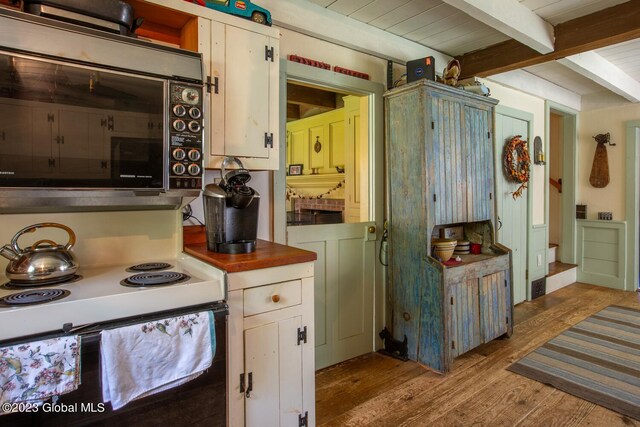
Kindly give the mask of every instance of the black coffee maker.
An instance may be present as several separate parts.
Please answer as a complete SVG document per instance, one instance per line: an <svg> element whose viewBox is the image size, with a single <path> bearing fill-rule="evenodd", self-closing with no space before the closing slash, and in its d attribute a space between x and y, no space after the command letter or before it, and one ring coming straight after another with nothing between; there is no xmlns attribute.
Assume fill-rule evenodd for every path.
<svg viewBox="0 0 640 427"><path fill-rule="evenodd" d="M233 254L249 253L255 251L256 246L258 219L258 213L260 197L257 191L245 185L251 178L250 174L243 166L240 160L234 157L226 157L223 161L221 166L222 180L217 184L209 184L205 186L203 197L206 231L208 250L215 252ZM228 172L224 169L232 162L235 162L240 168Z"/></svg>

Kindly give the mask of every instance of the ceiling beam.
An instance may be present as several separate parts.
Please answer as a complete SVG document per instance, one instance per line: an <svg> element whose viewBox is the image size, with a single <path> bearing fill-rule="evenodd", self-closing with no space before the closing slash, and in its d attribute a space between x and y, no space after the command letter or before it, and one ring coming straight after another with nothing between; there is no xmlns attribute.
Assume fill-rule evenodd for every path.
<svg viewBox="0 0 640 427"><path fill-rule="evenodd" d="M640 102L640 83L601 56L594 52L590 51L557 60L570 69L596 82L606 88L632 102Z"/></svg>
<svg viewBox="0 0 640 427"><path fill-rule="evenodd" d="M554 49L554 27L517 0L442 0L446 3L474 18L531 48L542 54L551 53Z"/></svg>
<svg viewBox="0 0 640 427"><path fill-rule="evenodd" d="M473 52L461 56L457 58L461 63L461 79L476 76L484 77L550 61L634 39L640 37L640 0L631 0L624 3L559 24L555 28L555 49L552 53L543 54L515 40L510 40Z"/></svg>
<svg viewBox="0 0 640 427"><path fill-rule="evenodd" d="M304 104L314 106L324 107L332 109L336 109L336 98L335 93L324 90L316 89L311 87L303 86L287 83L287 102L291 104L301 105Z"/></svg>

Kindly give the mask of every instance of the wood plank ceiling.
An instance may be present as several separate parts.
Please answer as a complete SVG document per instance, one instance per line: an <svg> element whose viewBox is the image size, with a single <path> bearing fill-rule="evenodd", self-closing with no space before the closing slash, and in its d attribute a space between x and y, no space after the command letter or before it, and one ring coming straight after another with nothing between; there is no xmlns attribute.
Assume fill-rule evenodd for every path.
<svg viewBox="0 0 640 427"><path fill-rule="evenodd" d="M554 83L580 95L584 95L609 89L636 103L640 100L636 92L640 91L640 0L402 0L307 0L331 11L354 19L460 59L462 63L462 77L487 76L520 68L536 76ZM526 38L530 28L519 28L523 21L494 24L510 14L499 8L523 9L513 13L514 18L526 17L538 21L554 31L555 45L545 52L512 35L519 32ZM603 83L601 74L606 74L610 67L618 68L628 79L611 85ZM570 55L593 50L587 58L575 58ZM593 69L584 63L595 58L597 63ZM635 86L626 91L629 81Z"/></svg>

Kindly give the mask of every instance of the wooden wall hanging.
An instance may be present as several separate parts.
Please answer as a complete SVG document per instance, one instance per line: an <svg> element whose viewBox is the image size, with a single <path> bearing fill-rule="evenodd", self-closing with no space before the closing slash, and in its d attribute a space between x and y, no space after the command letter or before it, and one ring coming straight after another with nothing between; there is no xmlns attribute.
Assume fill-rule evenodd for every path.
<svg viewBox="0 0 640 427"><path fill-rule="evenodd" d="M609 183L610 178L609 174L608 157L606 147L606 143L612 146L616 145L610 143L610 133L600 134L593 137L596 140L597 144L590 176L589 181L592 186L596 188L605 188Z"/></svg>

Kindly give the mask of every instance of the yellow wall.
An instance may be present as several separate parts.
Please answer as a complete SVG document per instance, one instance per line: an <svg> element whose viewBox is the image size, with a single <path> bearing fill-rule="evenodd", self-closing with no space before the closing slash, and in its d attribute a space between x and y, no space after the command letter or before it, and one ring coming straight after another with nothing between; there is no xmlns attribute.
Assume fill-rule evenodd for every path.
<svg viewBox="0 0 640 427"><path fill-rule="evenodd" d="M626 121L640 119L640 105L627 103L615 107L584 111L579 114L577 156L578 154L578 175L576 187L576 195L578 203L587 205L588 219L597 219L597 212L602 211L613 212L613 220L625 220L626 167L625 162L626 140ZM597 144L592 137L597 134L610 132L611 140L616 146L607 146L610 177L610 183L604 188L594 188L589 183L590 173Z"/></svg>

